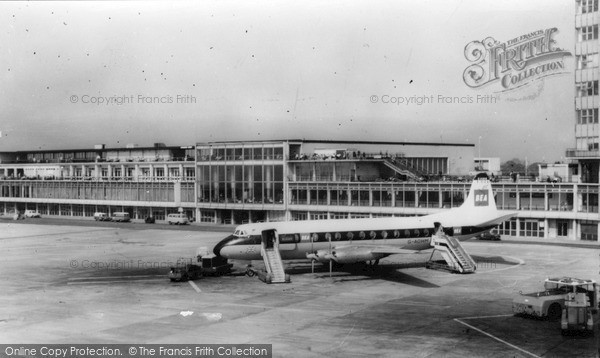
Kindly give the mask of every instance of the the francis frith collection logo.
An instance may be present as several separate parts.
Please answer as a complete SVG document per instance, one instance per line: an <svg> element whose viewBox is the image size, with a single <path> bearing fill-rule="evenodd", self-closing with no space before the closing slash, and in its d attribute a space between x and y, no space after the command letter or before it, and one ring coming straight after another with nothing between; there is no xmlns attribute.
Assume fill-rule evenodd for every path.
<svg viewBox="0 0 600 358"><path fill-rule="evenodd" d="M500 85L500 92L511 91L545 77L565 73L565 66L564 57L571 56L571 53L558 47L553 37L558 30L553 28L531 32L502 43L490 37L480 41L473 41L466 45L464 52L466 58L471 64L464 71L463 78L466 85L473 88L477 88L496 83Z"/></svg>

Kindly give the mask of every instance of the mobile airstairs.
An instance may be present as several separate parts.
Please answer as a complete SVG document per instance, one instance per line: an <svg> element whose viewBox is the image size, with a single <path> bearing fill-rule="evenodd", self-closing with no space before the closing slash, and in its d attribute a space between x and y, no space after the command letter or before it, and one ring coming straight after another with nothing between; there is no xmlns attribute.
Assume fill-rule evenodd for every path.
<svg viewBox="0 0 600 358"><path fill-rule="evenodd" d="M426 263L426 268L438 269L442 269L457 273L474 273L477 267L476 263L472 258L465 250L457 239L447 235L440 229L432 236L431 245L433 249L432 253L429 259ZM444 260L433 260L433 257L436 252L439 252Z"/></svg>
<svg viewBox="0 0 600 358"><path fill-rule="evenodd" d="M290 275L285 273L284 267L279 250L277 234L275 230L266 230L262 232L261 255L265 265L265 271L252 269L249 269L253 276L255 274L265 283L290 283Z"/></svg>
<svg viewBox="0 0 600 358"><path fill-rule="evenodd" d="M267 274L266 279L267 277L266 283L289 283L290 279L289 275L285 273L283 264L278 248L272 248L268 249L262 248L262 254Z"/></svg>

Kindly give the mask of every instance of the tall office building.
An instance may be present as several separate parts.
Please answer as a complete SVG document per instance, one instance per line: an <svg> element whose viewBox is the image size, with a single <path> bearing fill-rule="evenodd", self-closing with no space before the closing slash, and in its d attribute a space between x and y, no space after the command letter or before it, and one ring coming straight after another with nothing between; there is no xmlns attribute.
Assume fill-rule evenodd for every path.
<svg viewBox="0 0 600 358"><path fill-rule="evenodd" d="M575 31L576 40L575 47L575 58L576 62L575 77L575 148L567 149L567 157L578 161L578 167L582 183L598 183L600 175L600 137L598 113L600 102L598 83L599 79L599 23L598 0L576 0Z"/></svg>

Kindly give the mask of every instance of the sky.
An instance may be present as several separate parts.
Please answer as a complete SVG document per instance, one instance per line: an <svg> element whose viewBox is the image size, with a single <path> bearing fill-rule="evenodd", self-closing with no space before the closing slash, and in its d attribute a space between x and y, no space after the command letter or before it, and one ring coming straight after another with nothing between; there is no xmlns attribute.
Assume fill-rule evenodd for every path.
<svg viewBox="0 0 600 358"><path fill-rule="evenodd" d="M564 57L565 68L561 73L534 80L519 88L503 92L498 83L475 88L466 85L462 74L471 63L465 57L466 45L490 37L501 43L535 31L556 28L554 40L557 47L574 52L574 0L494 1L469 0L381 1L206 1L54 2L0 2L0 151L94 148L95 143L117 148L134 143L144 147L159 142L169 145L192 145L201 141L293 139L474 143L476 156L551 162L562 160L566 149L574 146L574 57ZM494 96L494 103L476 103L478 96Z"/></svg>

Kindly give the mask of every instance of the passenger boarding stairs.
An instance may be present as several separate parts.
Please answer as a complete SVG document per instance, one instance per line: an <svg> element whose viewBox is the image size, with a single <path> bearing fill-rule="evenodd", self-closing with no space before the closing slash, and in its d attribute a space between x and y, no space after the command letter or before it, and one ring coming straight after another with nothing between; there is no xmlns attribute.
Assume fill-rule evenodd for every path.
<svg viewBox="0 0 600 358"><path fill-rule="evenodd" d="M386 158L383 162L386 166L393 170L397 173L405 176L414 180L418 180L425 174L415 168L410 168L408 163L399 158L396 159L392 158Z"/></svg>
<svg viewBox="0 0 600 358"><path fill-rule="evenodd" d="M269 248L262 248L262 255L267 273L270 277L270 283L282 283L289 282L289 278L285 274L283 263L279 251L276 246Z"/></svg>
<svg viewBox="0 0 600 358"><path fill-rule="evenodd" d="M440 232L432 236L431 244L434 249L430 258L426 265L429 268L437 268L446 269L454 272L463 273L473 273L476 269L476 263L472 258L465 250L456 238L449 236L442 232ZM440 253L447 265L444 265L437 261L433 261L432 258L436 251Z"/></svg>

